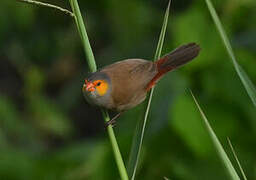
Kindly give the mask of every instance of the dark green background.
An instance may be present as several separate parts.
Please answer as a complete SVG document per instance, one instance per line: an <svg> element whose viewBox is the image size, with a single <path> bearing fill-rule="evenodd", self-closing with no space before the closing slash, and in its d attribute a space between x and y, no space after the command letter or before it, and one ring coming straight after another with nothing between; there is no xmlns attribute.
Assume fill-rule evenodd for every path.
<svg viewBox="0 0 256 180"><path fill-rule="evenodd" d="M87 104L82 95L81 88L88 69L80 39L72 18L58 11L21 3L11 0L1 0L0 5L0 179L9 180L41 180L120 179L112 152L107 133L104 129L104 122L98 109ZM170 73L159 82L154 95L137 175L137 179L161 179L165 176L173 180L224 179L228 178L205 130L202 121L190 94L189 89L193 91L233 163L234 159L228 146L226 138L230 138L249 179L256 179L256 111L233 67L204 1L172 0L169 22L162 54L167 53L179 45L190 42L196 42L201 45L202 50L198 58L180 69ZM124 1L116 0L86 1L79 0L80 6L97 63L99 67L124 59L137 57L151 60L154 55L166 7L168 2L156 0L147 1L131 0ZM214 4L230 40L238 61L255 84L256 80L256 0L213 0ZM143 114L143 105L124 113L118 121L115 132L126 165L136 124ZM48 2L70 9L68 1L50 0Z"/></svg>

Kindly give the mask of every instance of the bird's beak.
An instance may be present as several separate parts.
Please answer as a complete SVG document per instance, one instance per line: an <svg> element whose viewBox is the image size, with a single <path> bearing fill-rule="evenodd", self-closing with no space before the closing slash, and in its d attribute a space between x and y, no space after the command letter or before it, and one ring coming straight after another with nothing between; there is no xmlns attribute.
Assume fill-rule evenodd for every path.
<svg viewBox="0 0 256 180"><path fill-rule="evenodd" d="M86 81L84 85L84 88L85 90L90 92L95 91L95 88L93 83L91 82Z"/></svg>

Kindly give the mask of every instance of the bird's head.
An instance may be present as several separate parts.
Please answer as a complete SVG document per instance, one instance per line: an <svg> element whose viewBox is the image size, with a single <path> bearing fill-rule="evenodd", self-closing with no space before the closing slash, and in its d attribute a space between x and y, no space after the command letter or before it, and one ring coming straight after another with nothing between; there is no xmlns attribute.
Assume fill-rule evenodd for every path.
<svg viewBox="0 0 256 180"><path fill-rule="evenodd" d="M86 98L90 103L98 105L103 105L101 104L106 103L107 98L109 98L111 90L111 81L107 74L102 72L97 72L90 74L85 80L82 90L83 90L83 93Z"/></svg>

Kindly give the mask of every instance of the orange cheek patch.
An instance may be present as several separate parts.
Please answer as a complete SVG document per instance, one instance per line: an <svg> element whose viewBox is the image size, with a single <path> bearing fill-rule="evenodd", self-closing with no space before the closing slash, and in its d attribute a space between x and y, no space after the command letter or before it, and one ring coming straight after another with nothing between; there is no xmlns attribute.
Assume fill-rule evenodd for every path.
<svg viewBox="0 0 256 180"><path fill-rule="evenodd" d="M100 85L96 87L98 94L101 96L105 95L108 89L108 83L104 81L99 81L102 83Z"/></svg>

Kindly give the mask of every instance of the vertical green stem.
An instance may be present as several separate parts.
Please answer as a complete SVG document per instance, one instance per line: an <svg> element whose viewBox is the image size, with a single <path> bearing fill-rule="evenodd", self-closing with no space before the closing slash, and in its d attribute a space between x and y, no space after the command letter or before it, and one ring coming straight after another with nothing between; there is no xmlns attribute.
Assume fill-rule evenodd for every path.
<svg viewBox="0 0 256 180"><path fill-rule="evenodd" d="M128 180L128 175L125 167L124 162L121 155L116 139L114 132L114 131L111 125L107 127L107 129L109 136L110 140L113 150L117 165L120 175L122 180ZM102 113L104 118L106 122L110 120L109 115L106 111L102 109Z"/></svg>
<svg viewBox="0 0 256 180"><path fill-rule="evenodd" d="M95 72L97 69L94 56L90 45L88 36L87 35L84 23L82 18L77 0L69 0L72 10L75 16L75 21L81 38L83 45L86 57L87 57L87 61L90 71ZM117 166L122 180L128 180L128 176L126 170L118 145L112 126L108 126L107 130L109 136L113 151ZM102 111L103 117L106 122L110 120L109 116L107 111L102 109Z"/></svg>
<svg viewBox="0 0 256 180"><path fill-rule="evenodd" d="M144 116L142 122L138 122L133 140L130 156L129 158L128 171L130 179L133 180L135 179L136 172L138 164L142 146L145 130L148 117L151 103L153 95L154 89L154 87L153 87L150 92L150 94L148 98L147 98ZM156 60L160 58L164 40L166 30L168 22L169 12L171 0L170 0L167 7L165 14L163 23L159 38L154 58L154 60Z"/></svg>
<svg viewBox="0 0 256 180"><path fill-rule="evenodd" d="M73 12L75 16L75 21L81 38L86 57L87 57L87 61L90 71L95 72L97 69L94 56L92 50L87 33L85 27L80 10L77 0L70 0L70 4Z"/></svg>

